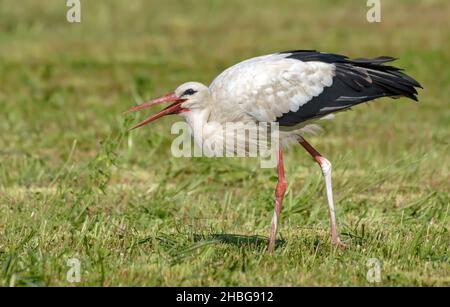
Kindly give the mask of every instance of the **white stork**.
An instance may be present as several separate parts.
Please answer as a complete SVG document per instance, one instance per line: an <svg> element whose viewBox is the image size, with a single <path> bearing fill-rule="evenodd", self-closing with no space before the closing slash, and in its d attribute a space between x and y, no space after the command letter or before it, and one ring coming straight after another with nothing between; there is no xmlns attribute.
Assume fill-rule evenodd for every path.
<svg viewBox="0 0 450 307"><path fill-rule="evenodd" d="M278 122L280 129L280 143L277 154L278 180L275 191L275 205L268 248L271 253L274 248L278 221L287 184L284 173L282 153L282 145L293 144L289 140L295 139L311 155L321 168L325 181L331 232L331 241L334 246L345 247L337 232L331 182L331 163L309 144L304 137L305 133L311 130L311 123L324 118L330 118L332 113L349 109L358 104L382 97L398 97L403 96L417 101L415 87L422 87L417 81L403 73L398 68L383 64L394 60L394 58L384 56L372 59L350 59L345 56L308 50L296 50L283 52L252 58L239 63L227 69L217 76L209 87L197 82L190 82L180 85L176 90L161 97L139 105L128 111L135 111L166 102L173 102L168 107L130 128L135 129L165 115L178 114L185 118L191 129L195 142L201 144L203 135L197 131L199 126L205 129L217 129L216 123L238 123Z"/></svg>

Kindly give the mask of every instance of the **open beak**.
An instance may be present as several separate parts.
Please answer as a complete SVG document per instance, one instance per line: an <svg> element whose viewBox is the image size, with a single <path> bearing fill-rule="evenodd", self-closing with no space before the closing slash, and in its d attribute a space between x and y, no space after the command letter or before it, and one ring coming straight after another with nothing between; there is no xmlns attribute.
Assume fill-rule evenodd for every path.
<svg viewBox="0 0 450 307"><path fill-rule="evenodd" d="M126 113L132 112L151 107L155 105L169 102L173 102L173 103L159 112L149 117L137 124L130 128L129 131L137 128L147 124L157 119L166 115L172 114L176 114L182 111L181 103L187 100L181 99L174 93L172 92L165 95L155 99L149 101L129 109Z"/></svg>

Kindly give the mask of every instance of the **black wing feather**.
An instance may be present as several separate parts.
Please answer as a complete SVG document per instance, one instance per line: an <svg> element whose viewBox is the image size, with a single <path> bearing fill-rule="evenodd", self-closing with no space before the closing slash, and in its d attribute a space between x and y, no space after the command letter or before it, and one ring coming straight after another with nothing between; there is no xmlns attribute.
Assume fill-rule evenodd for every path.
<svg viewBox="0 0 450 307"><path fill-rule="evenodd" d="M295 50L281 53L291 53L286 57L300 60L304 62L313 61L318 61L335 65L335 75L331 86L324 88L323 92L318 96L314 97L308 102L300 107L298 111L294 112L289 112L278 118L277 120L281 126L292 126L314 118L319 118L338 111L342 111L350 108L355 105L382 97L390 97L394 98L403 96L417 101L417 92L416 87L422 88L418 82L409 76L401 72L400 68L383 64L395 60L395 58L383 56L372 59L359 58L357 59L350 59L346 56L330 53L323 53L312 50Z"/></svg>

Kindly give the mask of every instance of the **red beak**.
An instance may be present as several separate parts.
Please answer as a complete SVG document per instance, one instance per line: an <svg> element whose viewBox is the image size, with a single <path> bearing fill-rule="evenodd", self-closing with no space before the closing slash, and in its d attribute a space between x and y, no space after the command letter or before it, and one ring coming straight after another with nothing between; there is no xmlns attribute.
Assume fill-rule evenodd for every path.
<svg viewBox="0 0 450 307"><path fill-rule="evenodd" d="M129 109L126 113L132 112L151 107L158 104L169 102L173 102L173 103L159 112L151 116L137 124L129 129L129 131L135 129L151 122L157 119L166 115L172 114L176 114L182 111L181 104L186 99L181 99L174 93L172 92L165 95L155 99L149 101Z"/></svg>

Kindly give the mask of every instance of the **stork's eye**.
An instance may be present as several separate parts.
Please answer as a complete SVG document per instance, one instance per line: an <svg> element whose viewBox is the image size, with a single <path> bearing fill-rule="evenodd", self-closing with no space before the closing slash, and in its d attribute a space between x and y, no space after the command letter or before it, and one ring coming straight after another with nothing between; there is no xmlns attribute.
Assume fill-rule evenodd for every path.
<svg viewBox="0 0 450 307"><path fill-rule="evenodd" d="M196 93L198 91L196 91L191 88L190 88L186 90L185 90L182 95L183 96L188 95L192 95Z"/></svg>

